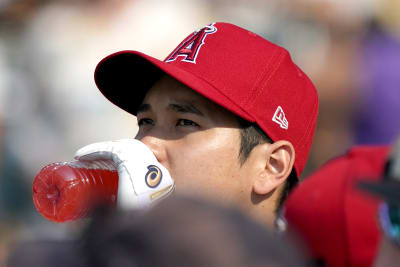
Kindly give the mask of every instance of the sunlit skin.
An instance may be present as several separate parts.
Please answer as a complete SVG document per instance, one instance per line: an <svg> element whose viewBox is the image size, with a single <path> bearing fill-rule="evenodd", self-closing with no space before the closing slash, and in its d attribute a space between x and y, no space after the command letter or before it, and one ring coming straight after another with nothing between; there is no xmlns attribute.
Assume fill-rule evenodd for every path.
<svg viewBox="0 0 400 267"><path fill-rule="evenodd" d="M168 76L163 76L148 92L142 104L138 109L137 118L139 129L136 138L145 143L155 154L158 160L168 169L176 184L176 192L205 198L229 205L234 204L264 223L271 225L274 218L273 212L279 187L283 184L288 172L283 173L278 179L274 176L270 179L270 173L281 173L283 168L290 168L293 163L293 159L287 158L285 150L276 152L277 148L280 143L260 145L255 148L245 163L241 164L239 159L240 139L240 132L237 120L233 114ZM283 156L283 163L278 158Z"/></svg>

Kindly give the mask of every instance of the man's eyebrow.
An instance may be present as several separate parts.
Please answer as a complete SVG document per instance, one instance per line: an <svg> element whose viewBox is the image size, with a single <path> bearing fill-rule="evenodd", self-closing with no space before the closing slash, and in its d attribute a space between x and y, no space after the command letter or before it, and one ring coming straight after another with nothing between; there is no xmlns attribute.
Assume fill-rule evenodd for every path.
<svg viewBox="0 0 400 267"><path fill-rule="evenodd" d="M168 105L168 109L172 110L179 113L190 113L195 114L200 116L204 116L204 114L197 108L192 104L188 103L181 103L177 104L170 104Z"/></svg>
<svg viewBox="0 0 400 267"><path fill-rule="evenodd" d="M150 110L151 110L151 106L148 104L141 104L137 109L136 113L139 114L137 113L146 112Z"/></svg>

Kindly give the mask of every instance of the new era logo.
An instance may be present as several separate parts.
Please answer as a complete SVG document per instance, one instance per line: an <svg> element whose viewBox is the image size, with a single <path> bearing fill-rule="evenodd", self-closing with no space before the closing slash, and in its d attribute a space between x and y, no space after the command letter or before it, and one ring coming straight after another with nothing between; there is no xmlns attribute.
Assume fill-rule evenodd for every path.
<svg viewBox="0 0 400 267"><path fill-rule="evenodd" d="M272 121L273 121L280 125L280 127L287 130L288 128L288 122L285 116L285 114L281 106L278 106L273 116Z"/></svg>

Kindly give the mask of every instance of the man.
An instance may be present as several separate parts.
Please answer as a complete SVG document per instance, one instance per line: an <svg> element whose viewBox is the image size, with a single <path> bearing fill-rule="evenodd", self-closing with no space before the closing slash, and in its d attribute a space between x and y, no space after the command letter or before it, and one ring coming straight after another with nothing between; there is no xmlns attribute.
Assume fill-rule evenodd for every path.
<svg viewBox="0 0 400 267"><path fill-rule="evenodd" d="M151 149L159 162L167 168L175 182L177 192L202 197L228 205L235 205L265 225L273 225L276 211L290 190L297 182L305 165L312 142L318 111L318 97L312 82L294 63L286 50L249 31L228 23L213 23L187 36L163 61L135 51L122 51L111 55L102 60L96 68L95 81L101 92L113 103L137 117L139 129L136 137ZM98 150L108 150L100 145Z"/></svg>
<svg viewBox="0 0 400 267"><path fill-rule="evenodd" d="M362 189L384 200L379 209L378 213L379 225L384 234L383 235L374 265L377 267L385 267L398 266L400 259L400 137L393 147L392 152L388 159L382 180L378 182L365 181L359 182Z"/></svg>

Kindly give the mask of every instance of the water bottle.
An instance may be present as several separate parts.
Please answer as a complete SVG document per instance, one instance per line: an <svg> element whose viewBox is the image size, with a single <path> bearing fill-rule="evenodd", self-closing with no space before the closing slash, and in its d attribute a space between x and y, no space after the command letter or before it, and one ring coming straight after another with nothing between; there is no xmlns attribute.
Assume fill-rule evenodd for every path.
<svg viewBox="0 0 400 267"><path fill-rule="evenodd" d="M60 162L50 164L44 167L36 176L33 183L33 201L36 208L46 219L56 222L62 222L71 221L88 217L96 206L100 204L105 204L115 206L117 201L118 181L118 173L113 161L104 160L102 161L82 161Z"/></svg>

